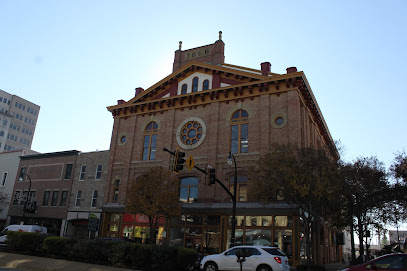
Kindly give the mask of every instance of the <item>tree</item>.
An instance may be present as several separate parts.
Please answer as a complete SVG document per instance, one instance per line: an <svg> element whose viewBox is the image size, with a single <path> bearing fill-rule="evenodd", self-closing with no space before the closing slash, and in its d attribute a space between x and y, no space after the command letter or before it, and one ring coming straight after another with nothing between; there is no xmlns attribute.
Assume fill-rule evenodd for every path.
<svg viewBox="0 0 407 271"><path fill-rule="evenodd" d="M390 168L390 174L396 181L394 185L395 188L407 187L407 155L405 151L396 154L395 158ZM399 223L407 221L407 201L394 201L395 209L395 215L391 223L397 227Z"/></svg>
<svg viewBox="0 0 407 271"><path fill-rule="evenodd" d="M180 215L181 211L181 208L179 200L179 181L171 172L160 167L155 167L140 176L132 183L127 195L126 212L134 214L142 214L148 217L150 230L150 243L155 243L155 230L160 222L162 223L164 219L168 220L170 216Z"/></svg>
<svg viewBox="0 0 407 271"><path fill-rule="evenodd" d="M323 149L301 148L291 145L284 145L274 144L271 148L270 152L260 159L258 167L251 170L251 189L250 193L255 200L265 203L273 203L282 198L294 207L299 209L300 218L303 220L307 261L309 267L311 264L311 230L314 224L318 219L332 215L337 211L338 201L340 199L338 192L340 188L338 180L338 168L337 161L328 155L327 151Z"/></svg>
<svg viewBox="0 0 407 271"><path fill-rule="evenodd" d="M346 199L345 206L349 206L349 226L351 227L352 249L352 260L355 261L355 251L353 237L353 229L356 227L359 238L360 250L360 254L364 255L363 239L366 235L367 229L370 227L380 228L388 221L393 213L391 202L382 202L371 208L362 211L359 206L362 201L372 193L383 191L390 188L384 164L375 157L360 157L349 163L343 163L340 169L344 187L343 191L344 199ZM354 217L357 217L357 226L355 222Z"/></svg>
<svg viewBox="0 0 407 271"><path fill-rule="evenodd" d="M402 180L404 183L404 185L407 185L407 155L405 151L401 152L399 152L396 156L394 161L390 168L390 171L395 179L398 181L398 180Z"/></svg>

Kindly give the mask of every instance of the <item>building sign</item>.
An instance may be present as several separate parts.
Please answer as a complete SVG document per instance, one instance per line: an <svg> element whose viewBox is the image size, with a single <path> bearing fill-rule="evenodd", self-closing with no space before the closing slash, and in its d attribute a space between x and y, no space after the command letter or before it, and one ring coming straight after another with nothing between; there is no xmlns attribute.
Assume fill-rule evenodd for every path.
<svg viewBox="0 0 407 271"><path fill-rule="evenodd" d="M33 180L59 180L62 178L62 174L64 165L63 163L59 163L57 164L39 165L29 166L28 174L31 178Z"/></svg>
<svg viewBox="0 0 407 271"><path fill-rule="evenodd" d="M36 213L37 206L37 202L30 200L26 202L25 201L24 208L24 212L32 213Z"/></svg>
<svg viewBox="0 0 407 271"><path fill-rule="evenodd" d="M98 231L99 229L99 220L97 216L93 213L89 213L88 224L88 230L91 231Z"/></svg>
<svg viewBox="0 0 407 271"><path fill-rule="evenodd" d="M136 223L149 223L149 219L148 216L144 215L141 215L137 214L136 217Z"/></svg>
<svg viewBox="0 0 407 271"><path fill-rule="evenodd" d="M205 48L200 48L185 52L185 60L188 60L200 57L207 56L211 54L211 48L209 47L203 47Z"/></svg>

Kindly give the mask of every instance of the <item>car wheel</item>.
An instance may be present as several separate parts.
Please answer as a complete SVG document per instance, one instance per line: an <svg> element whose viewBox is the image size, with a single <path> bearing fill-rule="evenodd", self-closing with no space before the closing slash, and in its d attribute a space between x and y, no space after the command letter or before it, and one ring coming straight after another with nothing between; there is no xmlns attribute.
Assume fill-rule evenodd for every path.
<svg viewBox="0 0 407 271"><path fill-rule="evenodd" d="M212 262L209 262L205 264L204 271L218 271L218 265L217 267L216 263Z"/></svg>
<svg viewBox="0 0 407 271"><path fill-rule="evenodd" d="M272 271L272 268L267 265L261 265L255 270L258 271Z"/></svg>

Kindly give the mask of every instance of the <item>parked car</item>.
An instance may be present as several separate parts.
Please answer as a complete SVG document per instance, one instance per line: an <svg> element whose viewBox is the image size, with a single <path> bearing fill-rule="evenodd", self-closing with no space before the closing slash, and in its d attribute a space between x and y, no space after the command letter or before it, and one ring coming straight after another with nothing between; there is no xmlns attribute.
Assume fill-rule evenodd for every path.
<svg viewBox="0 0 407 271"><path fill-rule="evenodd" d="M7 238L7 233L10 231L31 232L33 232L33 233L37 232L43 234L47 234L47 228L42 226L36 225L8 225L0 234L0 243L5 243L5 242Z"/></svg>
<svg viewBox="0 0 407 271"><path fill-rule="evenodd" d="M370 271L375 270L388 271L386 270L396 271L407 270L407 254L397 253L393 253L395 254L388 254L377 258L360 265L344 269L341 271L359 271L368 270Z"/></svg>
<svg viewBox="0 0 407 271"><path fill-rule="evenodd" d="M288 259L284 253L276 247L262 246L235 246L219 254L204 256L200 264L200 268L205 271L232 270L240 270L240 264L237 255L242 254L242 250L246 252L245 261L242 262L242 270L267 271L289 271L290 267L288 263Z"/></svg>

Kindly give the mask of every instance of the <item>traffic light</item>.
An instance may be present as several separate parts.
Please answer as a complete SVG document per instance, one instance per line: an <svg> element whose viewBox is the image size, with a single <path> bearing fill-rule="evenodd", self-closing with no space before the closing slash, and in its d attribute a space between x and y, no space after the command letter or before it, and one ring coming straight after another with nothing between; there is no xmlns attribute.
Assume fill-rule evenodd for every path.
<svg viewBox="0 0 407 271"><path fill-rule="evenodd" d="M215 184L215 177L216 179L215 174L215 169L213 168L209 168L209 185Z"/></svg>
<svg viewBox="0 0 407 271"><path fill-rule="evenodd" d="M177 172L177 173L181 170L183 170L183 164L185 161L184 156L185 158L185 153L180 151L179 149L176 149L175 153L175 157L173 165L173 171Z"/></svg>

